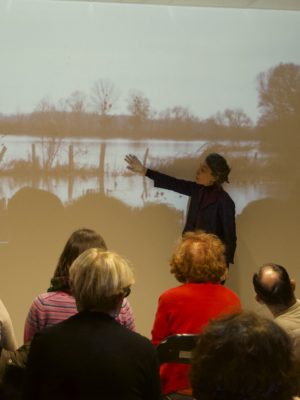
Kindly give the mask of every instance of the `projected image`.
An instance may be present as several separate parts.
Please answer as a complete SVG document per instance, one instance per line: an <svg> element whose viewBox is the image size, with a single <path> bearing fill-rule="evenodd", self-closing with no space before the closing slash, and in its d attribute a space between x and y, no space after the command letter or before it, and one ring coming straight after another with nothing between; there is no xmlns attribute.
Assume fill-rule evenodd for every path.
<svg viewBox="0 0 300 400"><path fill-rule="evenodd" d="M297 136L300 114L300 56L299 47L300 13L254 10L222 9L46 1L42 3L5 1L1 4L0 25L1 70L0 77L0 158L1 238L7 240L6 213L9 200L24 187L43 189L57 197L67 207L90 193L98 193L109 198L114 197L130 207L141 207L150 203L163 203L178 210L183 223L188 198L175 193L155 189L151 181L131 174L126 168L123 157L129 153L135 154L148 166L176 176L193 180L200 158L213 151L224 155L232 167L231 182L226 188L235 201L238 215L251 201L269 196L285 197L295 179L300 179Z"/></svg>
<svg viewBox="0 0 300 400"><path fill-rule="evenodd" d="M300 106L300 12L127 4L80 1L30 0L1 0L0 5L0 252L1 269L0 294L8 308L19 338L23 338L24 322L33 299L48 289L63 247L72 232L81 228L89 228L101 234L110 250L116 251L132 263L137 278L129 300L133 308L137 331L149 337L160 294L178 283L170 272L169 260L186 224L190 200L188 196L154 187L151 179L130 172L124 159L127 154L135 154L148 168L195 182L199 162L212 152L221 154L232 168L224 189L234 201L236 210L230 221L236 225L237 245L225 284L241 297L244 308L253 309L254 296L251 280L259 265L270 261L284 265L297 277L298 255L300 180L299 146ZM216 212L216 224L222 225Z"/></svg>

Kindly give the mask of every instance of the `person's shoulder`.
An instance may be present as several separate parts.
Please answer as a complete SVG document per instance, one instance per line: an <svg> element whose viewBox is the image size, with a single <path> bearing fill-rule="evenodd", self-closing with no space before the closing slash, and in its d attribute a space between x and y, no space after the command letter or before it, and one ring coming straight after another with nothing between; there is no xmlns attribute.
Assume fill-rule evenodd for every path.
<svg viewBox="0 0 300 400"><path fill-rule="evenodd" d="M57 311L63 312L64 314L68 314L72 315L76 312L77 308L76 307L76 303L74 297L69 294L61 292L47 292L38 295L34 300L31 305L29 313L32 315L34 314L39 315L51 315ZM60 320L63 318L59 318Z"/></svg>
<svg viewBox="0 0 300 400"><path fill-rule="evenodd" d="M2 312L2 310L6 311L6 307L5 306L1 299L0 300L0 312Z"/></svg>
<svg viewBox="0 0 300 400"><path fill-rule="evenodd" d="M73 329L75 330L78 324L76 321L76 316L79 314L75 313L77 314L72 314L65 319L61 319L57 321L52 325L45 326L44 328L37 332L35 336L34 335L34 339L39 338L41 338L41 340L48 338L48 337L54 340L55 340L56 337L60 337L61 333L65 331L69 331ZM46 310L45 312L51 314L52 310ZM75 323L74 321L75 318Z"/></svg>
<svg viewBox="0 0 300 400"><path fill-rule="evenodd" d="M9 319L9 314L3 302L0 299L0 321L2 321L2 322Z"/></svg>
<svg viewBox="0 0 300 400"><path fill-rule="evenodd" d="M240 299L238 295L230 288L224 285L217 283L219 284L212 284L211 286L213 291L215 292L216 296L222 297L225 299L240 303Z"/></svg>
<svg viewBox="0 0 300 400"><path fill-rule="evenodd" d="M235 203L230 194L221 187L220 189L219 196L219 202L223 204L226 204L226 206L230 205L234 207L235 205Z"/></svg>
<svg viewBox="0 0 300 400"><path fill-rule="evenodd" d="M232 201L233 203L233 200L230 194L222 187L220 189L220 197L229 201Z"/></svg>
<svg viewBox="0 0 300 400"><path fill-rule="evenodd" d="M60 291L55 291L51 292L48 292L40 294L36 297L36 301L37 301L44 305L61 304L59 305L67 303L73 304L76 302L75 301L74 297L70 294L66 292Z"/></svg>
<svg viewBox="0 0 300 400"><path fill-rule="evenodd" d="M166 290L162 293L160 294L159 299L162 300L172 299L172 297L176 297L179 294L187 290L187 285L185 284L181 284L177 286L170 288Z"/></svg>
<svg viewBox="0 0 300 400"><path fill-rule="evenodd" d="M132 331L125 327L120 325L119 327L118 327L121 334L129 345L130 341L134 346L142 348L151 352L155 351L155 349L149 338L137 332Z"/></svg>

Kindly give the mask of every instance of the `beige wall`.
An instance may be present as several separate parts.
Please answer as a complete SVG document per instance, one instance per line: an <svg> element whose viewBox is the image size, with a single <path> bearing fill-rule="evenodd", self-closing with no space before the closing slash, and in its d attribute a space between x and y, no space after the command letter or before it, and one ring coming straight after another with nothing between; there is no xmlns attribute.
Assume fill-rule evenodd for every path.
<svg viewBox="0 0 300 400"><path fill-rule="evenodd" d="M134 310L138 331L149 337L159 294L165 290L177 284L173 277L169 274L169 259L175 244L181 234L182 224L182 214L164 205L147 206L143 209L133 209L114 199L97 194L89 194L65 208L55 196L37 189L25 189L16 194L9 203L8 212L10 235L9 243L0 247L1 271L0 291L2 299L11 314L20 345L21 344L25 317L34 297L47 289L59 255L69 235L72 231L81 227L86 227L94 229L103 235L110 249L117 251L131 261L137 277L130 300ZM298 255L299 191L283 200L273 199L259 200L248 205L241 215L237 216L238 245L235 265L231 267L227 285L240 295L244 307L248 309L259 309L255 303L251 281L252 275L262 263L271 261L285 265L293 278L298 279Z"/></svg>

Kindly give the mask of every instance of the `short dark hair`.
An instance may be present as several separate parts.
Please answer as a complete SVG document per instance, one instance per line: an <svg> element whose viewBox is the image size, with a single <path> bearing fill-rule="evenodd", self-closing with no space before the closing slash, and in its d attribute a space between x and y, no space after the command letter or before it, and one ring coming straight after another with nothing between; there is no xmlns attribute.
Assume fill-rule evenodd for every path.
<svg viewBox="0 0 300 400"><path fill-rule="evenodd" d="M191 381L194 398L201 400L291 400L298 390L297 366L294 360L291 339L278 325L271 320L253 313L245 312L237 314L229 315L213 321L207 326L199 337L194 353L191 372Z"/></svg>
<svg viewBox="0 0 300 400"><path fill-rule="evenodd" d="M224 181L229 183L228 176L231 170L225 158L219 154L217 153L210 153L206 158L205 160L207 164L211 170L213 175L216 179L216 183L221 185Z"/></svg>
<svg viewBox="0 0 300 400"><path fill-rule="evenodd" d="M69 269L75 259L82 253L86 250L90 248L100 248L107 251L107 247L105 242L101 235L90 229L83 228L77 230L72 233L67 242L59 258L57 266L54 273L54 278L61 277L69 278Z"/></svg>
<svg viewBox="0 0 300 400"><path fill-rule="evenodd" d="M295 298L293 288L288 273L284 267L277 264L272 263L268 264L261 265L259 272L253 275L253 285L256 293L263 302L267 305L283 305L288 307ZM266 268L269 268L276 272L278 279L273 286L269 287L263 284L262 279L263 273Z"/></svg>

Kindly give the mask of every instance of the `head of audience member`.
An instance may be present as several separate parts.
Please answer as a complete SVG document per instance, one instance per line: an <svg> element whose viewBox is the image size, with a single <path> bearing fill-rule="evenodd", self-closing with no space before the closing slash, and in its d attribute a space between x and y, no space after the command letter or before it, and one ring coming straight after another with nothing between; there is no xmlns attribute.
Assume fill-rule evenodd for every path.
<svg viewBox="0 0 300 400"><path fill-rule="evenodd" d="M184 234L173 255L170 262L171 267L171 271L179 282L208 283L206 282L217 283L222 281L227 271L225 257L225 247L219 238L215 235L206 233L202 231L198 231L194 232L187 232Z"/></svg>
<svg viewBox="0 0 300 400"><path fill-rule="evenodd" d="M130 288L134 281L134 276L131 268L126 260L116 253L107 251L97 248L92 248L83 252L73 263L70 269L70 283L75 300L79 311L99 311L107 313L113 316L118 314L123 301L130 293Z"/></svg>
<svg viewBox="0 0 300 400"><path fill-rule="evenodd" d="M58 263L55 270L53 278L57 278L62 277L69 278L69 269L73 262L81 253L90 248L99 248L107 251L107 247L105 242L101 235L90 229L83 228L73 232L66 243L64 248L59 258Z"/></svg>
<svg viewBox="0 0 300 400"><path fill-rule="evenodd" d="M295 304L296 300L294 292L295 288L295 282L291 280L286 270L283 266L271 263L260 266L259 272L253 275L253 284L256 294L256 300L261 303L265 304L273 314L283 311Z"/></svg>
<svg viewBox="0 0 300 400"><path fill-rule="evenodd" d="M298 390L297 367L294 360L291 339L278 325L269 319L250 313L232 314L213 321L207 326L199 337L195 350L191 373L191 381L194 398L201 400L291 400Z"/></svg>

